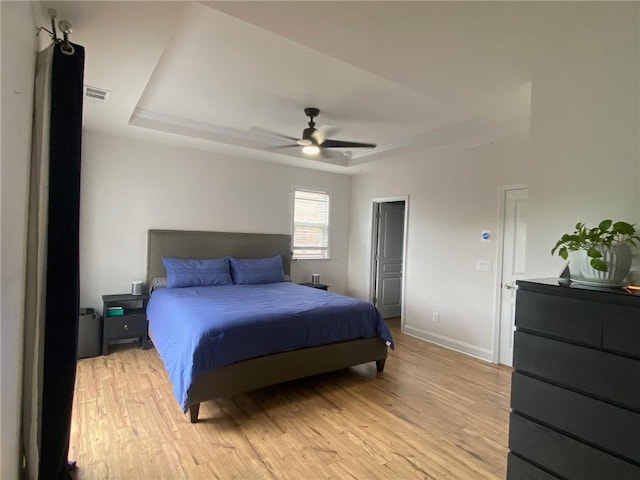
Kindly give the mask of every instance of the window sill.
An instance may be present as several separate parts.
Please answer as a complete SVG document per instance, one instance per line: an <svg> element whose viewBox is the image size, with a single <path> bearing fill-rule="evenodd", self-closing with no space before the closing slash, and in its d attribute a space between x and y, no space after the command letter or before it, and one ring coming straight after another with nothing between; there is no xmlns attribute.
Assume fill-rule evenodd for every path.
<svg viewBox="0 0 640 480"><path fill-rule="evenodd" d="M297 259L293 258L292 261L293 262L316 262L329 261L333 259L330 256L329 258L325 258L309 259Z"/></svg>

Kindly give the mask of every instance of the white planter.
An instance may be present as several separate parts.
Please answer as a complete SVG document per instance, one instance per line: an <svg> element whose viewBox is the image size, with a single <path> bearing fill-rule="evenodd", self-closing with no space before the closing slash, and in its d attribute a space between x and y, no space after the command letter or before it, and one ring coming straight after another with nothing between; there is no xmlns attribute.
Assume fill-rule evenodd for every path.
<svg viewBox="0 0 640 480"><path fill-rule="evenodd" d="M572 273L572 281L605 286L619 286L624 285L624 280L627 276L631 268L632 258L631 250L625 244L612 247L607 247L599 249L603 255L602 260L608 265L608 271L604 272L596 270L590 265L590 260L585 251L581 251L575 252L570 269Z"/></svg>

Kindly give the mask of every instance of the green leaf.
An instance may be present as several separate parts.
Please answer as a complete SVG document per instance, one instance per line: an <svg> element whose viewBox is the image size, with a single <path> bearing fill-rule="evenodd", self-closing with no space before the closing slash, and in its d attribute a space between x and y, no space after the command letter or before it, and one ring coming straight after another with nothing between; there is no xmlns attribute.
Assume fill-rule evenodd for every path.
<svg viewBox="0 0 640 480"><path fill-rule="evenodd" d="M602 220L604 221L600 222L599 227L602 231L605 231L609 229L612 223L612 220L606 219L608 220Z"/></svg>
<svg viewBox="0 0 640 480"><path fill-rule="evenodd" d="M604 232L604 231L609 230L609 228L613 222L610 220L604 220L600 222L600 225L598 225L598 228Z"/></svg>
<svg viewBox="0 0 640 480"><path fill-rule="evenodd" d="M593 247L590 247L587 252L587 255L593 259L601 258L602 256L602 254L600 252L600 251Z"/></svg>
<svg viewBox="0 0 640 480"><path fill-rule="evenodd" d="M600 271L607 272L608 270L607 264L602 260L598 258L593 258L590 262L591 266L596 270Z"/></svg>
<svg viewBox="0 0 640 480"><path fill-rule="evenodd" d="M621 222L616 222L613 226L616 231L621 234L628 235L632 235L636 232L635 231L634 227L630 224L629 223L620 221Z"/></svg>
<svg viewBox="0 0 640 480"><path fill-rule="evenodd" d="M559 253L559 256L563 258L565 260L567 260L568 256L568 252L566 247L561 247L558 253Z"/></svg>

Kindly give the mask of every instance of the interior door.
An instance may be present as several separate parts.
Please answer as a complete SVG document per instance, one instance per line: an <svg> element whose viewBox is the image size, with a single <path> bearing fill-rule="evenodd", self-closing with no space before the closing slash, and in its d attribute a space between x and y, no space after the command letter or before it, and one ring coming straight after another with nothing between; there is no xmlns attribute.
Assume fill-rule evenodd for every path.
<svg viewBox="0 0 640 480"><path fill-rule="evenodd" d="M378 237L376 255L376 285L374 302L384 318L399 317L401 312L403 255L405 202L388 202L378 204Z"/></svg>
<svg viewBox="0 0 640 480"><path fill-rule="evenodd" d="M499 363L512 366L513 358L513 340L515 325L516 280L522 279L525 274L525 262L528 190L524 188L505 190L504 203L504 235L502 251L502 270L500 322Z"/></svg>

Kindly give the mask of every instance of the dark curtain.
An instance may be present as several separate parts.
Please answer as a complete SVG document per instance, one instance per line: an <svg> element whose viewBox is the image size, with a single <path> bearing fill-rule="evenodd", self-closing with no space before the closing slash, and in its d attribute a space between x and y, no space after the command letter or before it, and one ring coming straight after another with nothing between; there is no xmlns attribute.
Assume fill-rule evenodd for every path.
<svg viewBox="0 0 640 480"><path fill-rule="evenodd" d="M84 56L84 48L74 44L75 53L68 55L63 52L63 44L58 43L53 54L52 70L49 154L49 178L46 281L43 378L40 447L39 480L70 479L67 465L76 367L78 318L79 308L79 220Z"/></svg>

